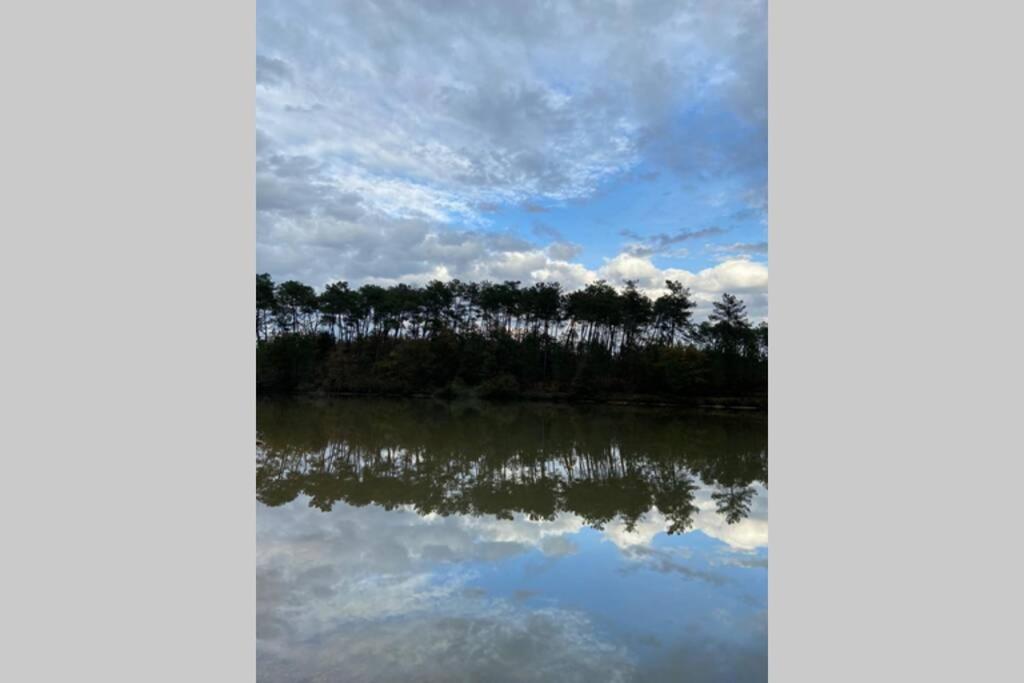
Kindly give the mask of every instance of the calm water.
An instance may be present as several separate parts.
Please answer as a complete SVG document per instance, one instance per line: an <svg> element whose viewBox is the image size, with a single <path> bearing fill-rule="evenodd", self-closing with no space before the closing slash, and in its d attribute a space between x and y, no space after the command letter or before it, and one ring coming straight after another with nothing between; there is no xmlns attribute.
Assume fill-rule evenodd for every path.
<svg viewBox="0 0 1024 683"><path fill-rule="evenodd" d="M465 405L434 402L362 399L327 401L260 401L257 413L257 674L265 682L318 681L553 681L764 681L767 677L767 422L759 415L721 415L616 407L575 408L537 404Z"/></svg>

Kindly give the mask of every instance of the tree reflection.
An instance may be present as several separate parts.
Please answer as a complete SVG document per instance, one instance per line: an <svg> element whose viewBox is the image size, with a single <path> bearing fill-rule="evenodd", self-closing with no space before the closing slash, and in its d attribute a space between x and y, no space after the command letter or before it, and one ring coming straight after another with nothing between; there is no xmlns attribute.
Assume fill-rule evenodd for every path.
<svg viewBox="0 0 1024 683"><path fill-rule="evenodd" d="M712 499L716 501L716 511L725 516L728 523L733 524L743 519L749 514L750 502L755 492L753 488L733 485L712 493Z"/></svg>
<svg viewBox="0 0 1024 683"><path fill-rule="evenodd" d="M553 520L559 512L573 512L597 530L617 518L631 531L655 505L669 520L669 534L688 530L698 509L694 501L699 481L715 488L712 498L730 525L748 516L756 482L767 487L767 442L764 416L691 414L651 409L561 406L540 404L486 405L364 399L332 401L261 401L258 406L257 499L273 507L307 494L312 506L328 512L338 500L357 507L375 503L389 509L408 505L421 514L492 516L510 520L517 512L535 520Z"/></svg>

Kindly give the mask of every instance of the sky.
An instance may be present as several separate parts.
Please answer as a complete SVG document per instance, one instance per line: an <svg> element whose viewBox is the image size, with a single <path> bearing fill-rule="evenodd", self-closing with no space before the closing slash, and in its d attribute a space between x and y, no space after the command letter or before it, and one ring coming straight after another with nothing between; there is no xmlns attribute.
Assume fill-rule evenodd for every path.
<svg viewBox="0 0 1024 683"><path fill-rule="evenodd" d="M329 282L422 284L432 280L558 282L570 291L600 278L618 287L631 279L654 297L663 292L665 279L681 280L699 301L698 319L725 290L743 298L754 321L767 320L767 7L763 0L629 2L609 0L542 2L260 0L257 6L256 105L256 270L321 288Z"/></svg>

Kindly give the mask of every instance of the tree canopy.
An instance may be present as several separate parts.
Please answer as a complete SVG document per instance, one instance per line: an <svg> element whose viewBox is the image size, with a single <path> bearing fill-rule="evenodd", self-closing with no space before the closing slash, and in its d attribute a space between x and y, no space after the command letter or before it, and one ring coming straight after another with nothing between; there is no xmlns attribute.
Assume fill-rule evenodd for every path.
<svg viewBox="0 0 1024 683"><path fill-rule="evenodd" d="M682 282L666 280L664 293L653 299L630 280L620 291L602 279L567 294L557 282L524 286L518 281L491 282L433 281L423 286L366 284L356 289L339 280L319 291L294 279L276 284L268 274L257 275L256 302L259 389L296 391L300 385L326 390L401 393L430 393L457 385L481 387L498 395L515 394L527 389L560 392L622 392L668 394L729 393L763 391L767 380L767 325L751 323L743 300L724 292L705 321L694 324L695 299Z"/></svg>

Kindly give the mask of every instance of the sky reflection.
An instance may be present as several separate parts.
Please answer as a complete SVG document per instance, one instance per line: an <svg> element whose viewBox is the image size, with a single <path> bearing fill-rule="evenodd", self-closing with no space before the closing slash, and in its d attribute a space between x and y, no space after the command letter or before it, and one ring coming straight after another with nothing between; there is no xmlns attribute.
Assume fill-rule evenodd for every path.
<svg viewBox="0 0 1024 683"><path fill-rule="evenodd" d="M767 490L762 482L752 482L748 514L731 524L713 495L723 486L698 479L690 499L695 509L686 532L668 533L674 521L652 506L637 519L615 518L597 527L583 515L563 509L546 519L515 511L509 519L491 515L422 513L414 503L386 508L374 502L356 506L340 500L323 512L305 492L275 506L257 503L257 674L260 681L342 680L347 681L730 681L765 680L767 669ZM331 436L343 436L346 428L338 426Z"/></svg>

